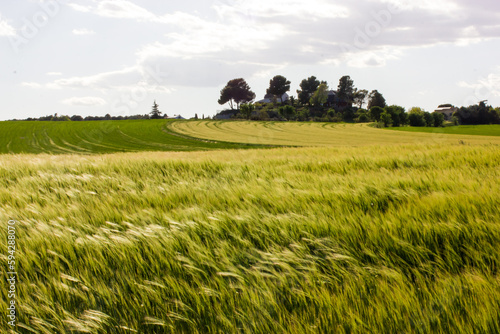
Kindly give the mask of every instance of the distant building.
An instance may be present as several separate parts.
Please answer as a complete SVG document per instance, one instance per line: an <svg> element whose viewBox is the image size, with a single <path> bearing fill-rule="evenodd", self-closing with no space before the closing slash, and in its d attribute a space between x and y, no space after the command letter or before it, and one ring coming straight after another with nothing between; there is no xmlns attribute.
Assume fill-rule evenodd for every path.
<svg viewBox="0 0 500 334"><path fill-rule="evenodd" d="M338 91L334 90L330 90L329 92L328 90L328 96L326 105L329 107L333 107L334 109L338 109L343 110L343 109L352 107L352 102L348 102L342 99L338 96Z"/></svg>
<svg viewBox="0 0 500 334"><path fill-rule="evenodd" d="M441 104L443 105L439 105L437 109L434 111L436 112L444 114L446 120L451 120L453 114L458 111L458 108L457 108L450 104Z"/></svg>
<svg viewBox="0 0 500 334"><path fill-rule="evenodd" d="M272 103L276 101L277 102L281 102L282 99L283 102L287 102L290 98L288 94L286 93L282 95L281 100L280 99L280 98L272 94L266 94L264 98L264 99L261 100L256 102L257 103Z"/></svg>
<svg viewBox="0 0 500 334"><path fill-rule="evenodd" d="M329 92L328 90L328 94L327 105L330 106L336 106L340 103L340 99L338 97L338 92L334 90L330 90Z"/></svg>

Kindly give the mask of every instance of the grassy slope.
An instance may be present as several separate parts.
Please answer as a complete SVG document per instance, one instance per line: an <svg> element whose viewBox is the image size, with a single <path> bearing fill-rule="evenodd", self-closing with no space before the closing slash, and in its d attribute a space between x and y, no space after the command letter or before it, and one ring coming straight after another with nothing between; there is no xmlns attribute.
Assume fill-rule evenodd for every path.
<svg viewBox="0 0 500 334"><path fill-rule="evenodd" d="M409 132L420 132L440 134L472 135L491 136L500 136L500 125L464 125L460 126L452 126L440 128L428 127L397 127L389 128L387 129Z"/></svg>
<svg viewBox="0 0 500 334"><path fill-rule="evenodd" d="M82 153L86 154L93 153L103 153L145 151L186 151L229 148L240 148L245 146L235 144L221 143L211 143L189 138L180 137L169 132L165 125L170 121L162 120L131 120L129 121L102 121L80 122L0 122L0 153Z"/></svg>
<svg viewBox="0 0 500 334"><path fill-rule="evenodd" d="M463 134L459 137L439 133L433 134L413 132L396 132L373 128L365 124L352 124L280 122L255 122L233 121L190 121L188 122L175 122L168 124L169 128L176 132L195 137L232 142L259 144L288 145L299 146L360 146L381 144L386 145L398 145L404 143L457 143L459 139L463 140L469 143L500 143L500 137L477 137Z"/></svg>
<svg viewBox="0 0 500 334"><path fill-rule="evenodd" d="M442 333L500 332L500 210L500 151L497 145L464 145L440 143L349 148L294 148L184 153L142 153L93 156L0 155L0 221L18 218L19 266L19 319L21 332L60 333L76 330L89 333L206 333L325 333L333 331L351 333ZM1 285L0 309L6 310L6 287ZM7 328L4 315L0 323L2 333ZM0 238L6 241L6 228L1 228Z"/></svg>

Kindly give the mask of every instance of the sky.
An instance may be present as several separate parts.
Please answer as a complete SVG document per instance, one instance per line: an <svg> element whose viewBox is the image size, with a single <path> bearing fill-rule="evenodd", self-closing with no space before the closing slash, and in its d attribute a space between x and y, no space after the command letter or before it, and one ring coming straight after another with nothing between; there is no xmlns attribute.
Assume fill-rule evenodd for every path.
<svg viewBox="0 0 500 334"><path fill-rule="evenodd" d="M490 105L500 106L500 0L349 0L202 0L167 1L149 0L18 0L0 2L0 120L20 119L50 115L103 115L122 116L149 113L155 99L163 112L170 116L212 116L226 107L217 103L221 90L229 80L243 77L261 100L272 77L282 74L292 82L290 94L295 96L301 80L314 75L335 90L342 75L350 75L358 89L377 90L383 94L388 103L410 108L416 105L432 112L439 104L450 103L456 106L467 106L486 99Z"/></svg>

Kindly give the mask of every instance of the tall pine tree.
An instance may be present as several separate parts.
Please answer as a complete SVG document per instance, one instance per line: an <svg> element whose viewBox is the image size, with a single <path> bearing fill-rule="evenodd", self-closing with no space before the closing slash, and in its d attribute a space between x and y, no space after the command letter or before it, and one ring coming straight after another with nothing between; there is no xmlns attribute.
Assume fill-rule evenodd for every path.
<svg viewBox="0 0 500 334"><path fill-rule="evenodd" d="M153 105L152 110L150 113L151 117L149 118L154 119L158 119L162 118L161 114L163 114L159 111L159 107L155 100Z"/></svg>

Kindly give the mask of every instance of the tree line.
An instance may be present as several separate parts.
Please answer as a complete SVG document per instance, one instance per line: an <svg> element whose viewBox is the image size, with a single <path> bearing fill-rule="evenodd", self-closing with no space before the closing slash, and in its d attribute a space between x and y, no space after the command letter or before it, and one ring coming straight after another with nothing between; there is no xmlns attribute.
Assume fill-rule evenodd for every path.
<svg viewBox="0 0 500 334"><path fill-rule="evenodd" d="M227 118L252 120L303 121L350 122L376 122L377 127L402 126L428 126L439 127L444 125L445 115L439 112L428 112L418 107L414 107L407 111L403 107L395 105L387 105L385 98L378 90L370 91L356 88L350 76L342 76L335 90L331 90L326 81L320 81L314 76L302 80L297 91L297 99L293 96L284 101L283 96L290 91L291 82L285 77L281 75L277 75L270 80L266 93L266 97L272 97L272 103L254 103L256 96L246 81L242 78L230 80L222 90L218 102L222 105L228 103L230 108L222 111L215 118ZM493 109L482 102L478 106L461 107L449 121L455 124L500 124L500 108ZM367 107L363 108L366 103Z"/></svg>
<svg viewBox="0 0 500 334"><path fill-rule="evenodd" d="M159 119L166 118L167 114L160 111L159 106L155 100L150 113L146 114L141 114L126 116L111 116L109 113L104 116L89 116L83 117L79 115L67 116L69 115L59 115L56 113L53 115L49 115L36 118L31 118L23 119L23 121L93 121L116 120L128 120L151 119ZM197 115L194 117L197 119Z"/></svg>

